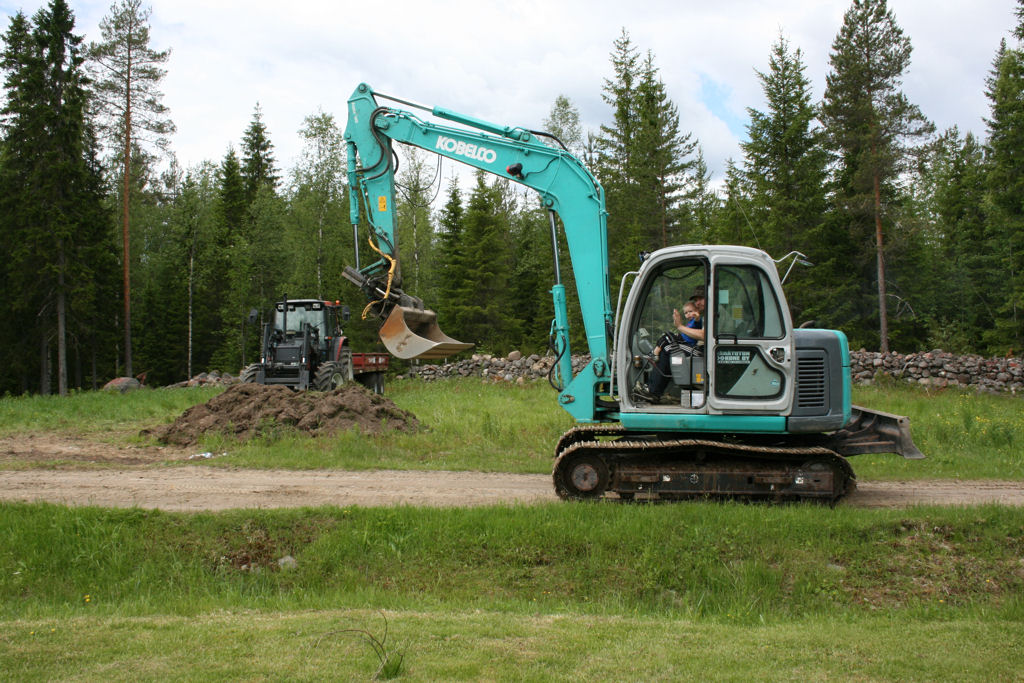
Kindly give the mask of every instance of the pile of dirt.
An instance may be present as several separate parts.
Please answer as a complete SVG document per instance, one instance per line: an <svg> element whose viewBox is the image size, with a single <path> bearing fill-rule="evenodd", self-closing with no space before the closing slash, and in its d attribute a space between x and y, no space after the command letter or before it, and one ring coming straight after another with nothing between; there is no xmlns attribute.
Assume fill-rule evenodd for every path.
<svg viewBox="0 0 1024 683"><path fill-rule="evenodd" d="M185 446L196 444L202 434L219 432L242 439L279 432L283 428L319 436L356 428L362 432L375 434L387 431L416 432L421 425L412 413L399 409L391 400L373 393L357 383L350 383L331 392L299 392L280 385L236 384L204 404L194 406L186 411L170 425L149 432L163 443Z"/></svg>

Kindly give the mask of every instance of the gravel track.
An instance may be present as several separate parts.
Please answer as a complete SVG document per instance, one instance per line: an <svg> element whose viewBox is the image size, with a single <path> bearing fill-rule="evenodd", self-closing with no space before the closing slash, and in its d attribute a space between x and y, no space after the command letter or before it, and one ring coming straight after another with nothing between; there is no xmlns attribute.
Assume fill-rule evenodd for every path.
<svg viewBox="0 0 1024 683"><path fill-rule="evenodd" d="M235 469L192 465L179 467L115 469L32 469L0 473L0 501L43 501L71 505L155 508L178 511L188 511L340 505L382 506L395 505L435 506L439 507L537 503L556 500L550 476L496 473L399 471L312 471ZM990 503L1024 506L1024 482L996 481L916 480L910 481L858 482L858 489L842 503L854 507L895 508L919 504L938 505L974 505Z"/></svg>

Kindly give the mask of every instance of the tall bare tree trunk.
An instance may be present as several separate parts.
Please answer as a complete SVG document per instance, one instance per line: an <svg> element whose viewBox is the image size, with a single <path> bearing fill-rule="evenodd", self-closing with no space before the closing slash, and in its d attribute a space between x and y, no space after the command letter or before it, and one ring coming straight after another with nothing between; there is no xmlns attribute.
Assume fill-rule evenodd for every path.
<svg viewBox="0 0 1024 683"><path fill-rule="evenodd" d="M123 174L123 279L124 301L124 339L126 376L133 376L131 345L130 267L129 240L129 201L131 157L131 62L129 58L126 76L126 105L124 121L125 131L124 165Z"/></svg>
<svg viewBox="0 0 1024 683"><path fill-rule="evenodd" d="M50 354L49 337L44 329L40 349L40 394L48 396L51 392L51 369Z"/></svg>
<svg viewBox="0 0 1024 683"><path fill-rule="evenodd" d="M187 375L186 379L190 379L193 375L192 370L193 344L193 306L194 255L195 247L193 242L193 248L190 252L189 257L188 297L188 327L187 350Z"/></svg>
<svg viewBox="0 0 1024 683"><path fill-rule="evenodd" d="M58 243L58 281L56 307L57 311L58 382L58 392L60 396L67 396L66 321L65 272L65 263L64 240L60 239Z"/></svg>
<svg viewBox="0 0 1024 683"><path fill-rule="evenodd" d="M886 288L881 211L880 186L879 176L876 172L873 176L874 204L874 212L876 236L876 246L880 324L880 352L885 353L889 352L888 335L888 322L886 300Z"/></svg>

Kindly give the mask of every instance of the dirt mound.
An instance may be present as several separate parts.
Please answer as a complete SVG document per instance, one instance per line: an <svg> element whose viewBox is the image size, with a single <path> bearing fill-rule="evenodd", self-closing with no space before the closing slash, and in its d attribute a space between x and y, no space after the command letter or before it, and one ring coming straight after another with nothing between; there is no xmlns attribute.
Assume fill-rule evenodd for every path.
<svg viewBox="0 0 1024 683"><path fill-rule="evenodd" d="M163 443L185 446L195 444L202 434L218 432L244 439L277 432L283 428L316 435L325 435L356 428L365 433L380 433L386 431L413 432L419 430L420 423L413 414L400 409L390 400L374 393L353 382L331 392L299 392L280 385L237 384L206 403L194 406L186 411L171 425L150 432Z"/></svg>

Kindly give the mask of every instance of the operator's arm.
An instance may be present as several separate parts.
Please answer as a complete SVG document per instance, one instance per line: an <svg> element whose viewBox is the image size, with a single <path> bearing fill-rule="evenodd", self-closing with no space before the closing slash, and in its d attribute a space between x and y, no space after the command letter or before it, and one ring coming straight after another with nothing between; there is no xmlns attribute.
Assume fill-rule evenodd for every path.
<svg viewBox="0 0 1024 683"><path fill-rule="evenodd" d="M681 313L677 309L673 309L673 323L678 331L693 339L700 341L705 341L705 330L701 327L688 327L684 324Z"/></svg>

